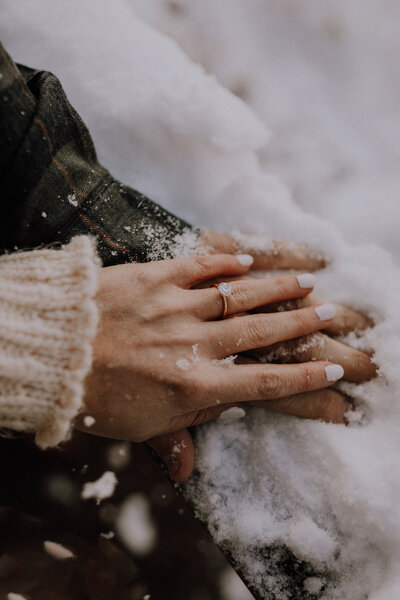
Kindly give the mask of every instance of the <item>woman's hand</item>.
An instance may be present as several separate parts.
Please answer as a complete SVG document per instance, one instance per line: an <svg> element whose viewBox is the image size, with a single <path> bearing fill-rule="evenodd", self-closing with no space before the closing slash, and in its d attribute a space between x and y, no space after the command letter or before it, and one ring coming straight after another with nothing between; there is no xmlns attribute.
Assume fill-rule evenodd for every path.
<svg viewBox="0 0 400 600"><path fill-rule="evenodd" d="M289 363L325 360L336 362L344 367L344 377L350 381L359 382L371 379L376 373L376 366L368 355L341 343L324 334L317 333L301 338L295 339L252 352L253 357L240 355L238 361L250 363L259 361ZM255 257L253 268L266 270L283 269L292 269L312 271L325 266L324 258L302 246L275 240L268 244L260 243L253 247L253 235L247 241L245 236L231 236L210 231L204 231L200 237L200 244L210 253L224 252L228 253L249 252ZM319 390L293 395L284 398L255 403L267 409L306 418L318 419L335 423L346 423L345 413L352 407L345 396L330 387ZM177 480L182 481L190 475L194 464L194 448L191 437L187 430L183 429L172 434L160 435L149 441L154 450L166 461L171 473ZM361 331L372 324L368 319L356 312L340 305L334 304L338 314L325 326L325 332L334 336L348 333L352 331ZM321 305L325 302L312 293L299 299L258 307L257 311L273 312ZM210 281L203 284L210 286Z"/></svg>
<svg viewBox="0 0 400 600"><path fill-rule="evenodd" d="M150 263L114 266L102 270L97 300L100 311L100 323L94 343L93 369L86 381L85 413L80 416L78 426L84 430L84 414L93 416L96 422L88 431L100 435L136 441L148 441L169 463L171 473L180 481L188 477L193 467L192 460L180 462L176 455L191 444L191 438L185 428L217 417L228 408L243 402L270 401L328 387L342 375L342 369L325 361L316 361L299 364L244 364L227 367L218 362L230 355L268 346L315 332L331 324L333 314L328 307L325 313L309 307L287 312L253 314L217 321L222 309L221 298L215 288L192 289L198 282L229 275L233 278L244 275L250 267L251 257L218 254ZM297 276L289 275L263 279L248 279L245 288L242 282L233 282L233 295L228 298L229 312L242 313L261 305L306 297L313 289L301 287Z"/></svg>

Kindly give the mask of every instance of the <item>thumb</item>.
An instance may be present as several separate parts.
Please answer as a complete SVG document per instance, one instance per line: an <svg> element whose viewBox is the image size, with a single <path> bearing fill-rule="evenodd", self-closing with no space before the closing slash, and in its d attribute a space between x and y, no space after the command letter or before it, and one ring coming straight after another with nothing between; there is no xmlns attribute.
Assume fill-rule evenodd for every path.
<svg viewBox="0 0 400 600"><path fill-rule="evenodd" d="M168 469L170 476L175 480L179 482L185 481L192 473L194 466L194 460L195 454L193 442L190 434L187 429L183 429L173 433L160 435L147 440L147 444L152 448L165 463Z"/></svg>

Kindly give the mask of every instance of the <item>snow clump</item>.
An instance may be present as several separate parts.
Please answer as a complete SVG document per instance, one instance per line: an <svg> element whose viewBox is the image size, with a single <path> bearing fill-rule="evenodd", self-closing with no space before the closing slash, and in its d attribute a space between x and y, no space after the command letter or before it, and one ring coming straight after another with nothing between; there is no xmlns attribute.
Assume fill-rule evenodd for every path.
<svg viewBox="0 0 400 600"><path fill-rule="evenodd" d="M116 486L118 482L117 478L114 472L110 471L106 471L98 480L91 482L86 482L83 487L81 494L81 497L86 500L90 498L95 498L99 504L101 500L111 497L113 494Z"/></svg>

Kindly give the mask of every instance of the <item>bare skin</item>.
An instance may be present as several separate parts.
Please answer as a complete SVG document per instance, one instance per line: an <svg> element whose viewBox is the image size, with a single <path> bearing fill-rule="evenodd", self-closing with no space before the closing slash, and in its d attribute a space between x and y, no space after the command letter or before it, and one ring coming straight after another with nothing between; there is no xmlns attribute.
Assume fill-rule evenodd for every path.
<svg viewBox="0 0 400 600"><path fill-rule="evenodd" d="M308 298L313 288L301 289L295 275L256 279L239 280L250 270L231 254L216 254L144 264L121 265L102 269L97 301L100 312L100 324L93 345L94 355L93 368L86 381L85 410L77 421L77 427L102 436L135 441L146 441L165 460L172 476L179 481L185 480L193 470L194 452L192 440L187 428L218 417L227 408L245 403L304 417L343 423L348 404L344 396L329 388L333 382L327 380L325 368L331 363L322 354L317 361L313 355L302 362L295 359L287 364L261 364L251 357L228 369L216 362L230 355L257 350L263 352L287 341L310 335L325 328L335 328L335 319L320 320L313 305L284 312L247 313L252 310L275 303ZM278 255L257 257L254 264L259 268L302 267L318 268L322 262L293 247L288 251L281 244ZM211 281L217 278L231 279L234 292L228 302L231 319L219 320L221 300L215 288L192 289L205 281ZM361 317L355 313L350 317L346 312L348 323L359 327ZM89 429L84 428L84 415L95 417L95 424ZM359 375L365 379L371 376L371 367ZM335 360L341 356L337 351Z"/></svg>

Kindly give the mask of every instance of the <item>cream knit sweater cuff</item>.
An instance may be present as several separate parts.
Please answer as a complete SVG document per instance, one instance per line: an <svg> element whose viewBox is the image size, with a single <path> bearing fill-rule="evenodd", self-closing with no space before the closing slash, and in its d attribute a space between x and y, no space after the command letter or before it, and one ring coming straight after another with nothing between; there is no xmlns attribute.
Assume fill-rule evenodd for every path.
<svg viewBox="0 0 400 600"><path fill-rule="evenodd" d="M82 402L84 380L91 366L92 352L91 343L96 331L98 316L94 298L97 288L99 261L96 255L93 241L90 237L82 236L74 239L60 250L36 250L0 256L0 426L26 432L36 432L36 443L43 448L57 444L68 437L72 420L79 410Z"/></svg>

